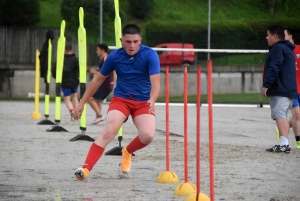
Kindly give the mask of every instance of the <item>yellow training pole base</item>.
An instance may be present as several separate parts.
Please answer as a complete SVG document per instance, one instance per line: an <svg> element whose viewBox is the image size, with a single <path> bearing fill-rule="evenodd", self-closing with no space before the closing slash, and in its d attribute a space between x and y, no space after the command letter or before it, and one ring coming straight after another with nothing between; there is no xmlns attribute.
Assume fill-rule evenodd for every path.
<svg viewBox="0 0 300 201"><path fill-rule="evenodd" d="M207 195L203 193L199 193L198 198L199 199L196 200L196 196L197 194L195 193L190 194L187 198L186 201L193 201L197 200L196 201L210 201L210 199Z"/></svg>
<svg viewBox="0 0 300 201"><path fill-rule="evenodd" d="M174 192L174 195L181 196L189 196L191 194L196 192L196 186L193 184L189 182L184 182L180 184L179 184L176 188Z"/></svg>
<svg viewBox="0 0 300 201"><path fill-rule="evenodd" d="M41 119L42 117L42 115L38 112L35 111L31 113L33 114L31 115L32 117L32 119Z"/></svg>
<svg viewBox="0 0 300 201"><path fill-rule="evenodd" d="M173 172L171 171L165 171L161 173L160 173L157 179L157 182L160 183L175 183L179 182L178 176Z"/></svg>

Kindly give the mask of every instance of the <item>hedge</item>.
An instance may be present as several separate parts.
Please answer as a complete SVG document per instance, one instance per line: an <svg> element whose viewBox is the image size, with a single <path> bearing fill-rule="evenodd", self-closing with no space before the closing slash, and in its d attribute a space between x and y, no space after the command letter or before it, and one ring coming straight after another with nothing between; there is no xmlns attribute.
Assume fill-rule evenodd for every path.
<svg viewBox="0 0 300 201"><path fill-rule="evenodd" d="M267 49L267 43L265 38L268 27L272 25L277 24L284 26L291 26L297 30L295 31L300 33L300 25L296 19L287 19L289 20L275 21L266 20L260 21L254 21L248 24L237 21L231 21L212 23L211 26L211 38L210 49ZM193 43L196 48L207 48L207 31L208 29L207 24L187 23L176 23L176 22L169 24L157 21L150 21L145 28L147 45L152 46L162 43L174 42L187 43ZM300 34L298 34L294 40L300 42Z"/></svg>

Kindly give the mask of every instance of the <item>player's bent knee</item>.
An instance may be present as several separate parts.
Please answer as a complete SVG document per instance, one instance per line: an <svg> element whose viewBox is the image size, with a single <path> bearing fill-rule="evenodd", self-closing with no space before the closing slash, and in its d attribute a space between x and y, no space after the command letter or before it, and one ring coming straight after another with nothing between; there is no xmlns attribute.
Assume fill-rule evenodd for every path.
<svg viewBox="0 0 300 201"><path fill-rule="evenodd" d="M143 133L139 134L139 137L142 143L145 144L150 144L152 141L154 137L154 133L149 133L151 132L147 133Z"/></svg>
<svg viewBox="0 0 300 201"><path fill-rule="evenodd" d="M114 132L110 130L104 130L101 134L102 139L107 142L109 142L113 140L117 132Z"/></svg>
<svg viewBox="0 0 300 201"><path fill-rule="evenodd" d="M300 113L295 113L293 116L293 117L296 121L300 121Z"/></svg>

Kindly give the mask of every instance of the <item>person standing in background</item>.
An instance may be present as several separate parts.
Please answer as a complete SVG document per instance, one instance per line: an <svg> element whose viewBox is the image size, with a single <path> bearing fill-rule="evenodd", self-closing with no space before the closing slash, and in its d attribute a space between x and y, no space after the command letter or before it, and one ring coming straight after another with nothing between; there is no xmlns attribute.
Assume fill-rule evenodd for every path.
<svg viewBox="0 0 300 201"><path fill-rule="evenodd" d="M295 44L294 41L295 35L295 31L294 29L289 27L285 27L284 29L285 39L289 41L295 45L294 53L295 57L296 76L297 88L297 96L293 101L292 107L291 110L292 114L292 118L290 120L290 126L291 128L292 126L296 141L296 148L299 149L300 149L300 102L300 45Z"/></svg>
<svg viewBox="0 0 300 201"><path fill-rule="evenodd" d="M266 151L278 153L289 153L291 149L288 142L289 124L288 115L288 111L291 107L293 99L297 96L295 61L294 52L293 54L294 44L286 40L285 41L284 29L280 26L275 25L270 27L267 32L267 41L270 48L265 63L263 76L263 80L262 95L269 98L271 110L271 118L276 121L277 126L280 134L280 143L270 148L266 149Z"/></svg>
<svg viewBox="0 0 300 201"><path fill-rule="evenodd" d="M102 114L102 106L103 100L105 100L109 94L113 91L115 77L115 73L113 70L107 77L100 87L99 87L95 93L88 101L89 104L94 111L95 111L96 117L92 124L98 124L105 120L104 116ZM109 52L108 46L105 44L98 44L97 47L96 53L101 59L98 71L93 68L90 69L90 73L95 75L99 72L105 61L108 55L108 50Z"/></svg>
<svg viewBox="0 0 300 201"><path fill-rule="evenodd" d="M78 98L77 94L79 83L79 61L77 56L73 53L72 46L70 45L66 45L65 50L63 67L61 88L63 96L64 96L64 100L65 104L69 111L71 116L71 121L74 121L74 110L78 105ZM52 77L56 79L56 62L55 62L51 69Z"/></svg>

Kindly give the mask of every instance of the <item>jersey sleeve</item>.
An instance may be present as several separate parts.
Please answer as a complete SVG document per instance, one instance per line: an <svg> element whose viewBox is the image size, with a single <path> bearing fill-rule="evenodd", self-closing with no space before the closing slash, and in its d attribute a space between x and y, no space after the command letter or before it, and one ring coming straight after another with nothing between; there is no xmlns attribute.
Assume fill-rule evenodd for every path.
<svg viewBox="0 0 300 201"><path fill-rule="evenodd" d="M267 71L265 72L266 74L264 77L263 83L263 87L270 88L275 81L278 76L278 73L280 73L282 64L284 59L283 50L281 46L279 45L274 45L269 53L269 58Z"/></svg>
<svg viewBox="0 0 300 201"><path fill-rule="evenodd" d="M114 53L116 52L111 52L113 53L109 54L102 66L100 70L100 73L105 76L108 76L114 69L114 59L113 59L115 54Z"/></svg>
<svg viewBox="0 0 300 201"><path fill-rule="evenodd" d="M160 65L159 58L157 54L153 49L148 55L148 64L149 74L150 76L156 74L160 74Z"/></svg>

